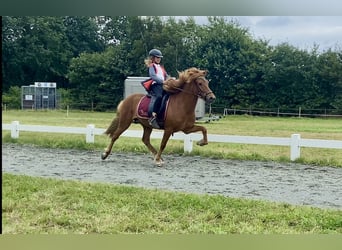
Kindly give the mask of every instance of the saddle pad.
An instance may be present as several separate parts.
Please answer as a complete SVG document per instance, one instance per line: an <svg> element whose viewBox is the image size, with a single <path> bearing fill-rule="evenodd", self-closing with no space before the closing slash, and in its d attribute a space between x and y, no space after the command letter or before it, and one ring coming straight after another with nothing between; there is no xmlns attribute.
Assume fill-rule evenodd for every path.
<svg viewBox="0 0 342 250"><path fill-rule="evenodd" d="M148 114L148 110L151 99L149 96L145 95L140 100L137 106L137 116L140 118L144 118L148 119L149 118ZM168 104L168 96L164 96L162 100L161 107L162 107L160 110L161 112L158 117L158 120L161 121L165 120L165 116Z"/></svg>
<svg viewBox="0 0 342 250"><path fill-rule="evenodd" d="M143 118L149 118L148 113L148 109L151 99L151 98L147 96L143 96L140 100L137 107L137 113L138 117Z"/></svg>

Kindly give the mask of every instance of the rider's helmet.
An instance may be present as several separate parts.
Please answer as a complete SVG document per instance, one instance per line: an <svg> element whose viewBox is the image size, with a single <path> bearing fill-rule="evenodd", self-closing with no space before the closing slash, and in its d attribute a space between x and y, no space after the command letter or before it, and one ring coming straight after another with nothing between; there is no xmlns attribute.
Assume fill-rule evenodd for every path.
<svg viewBox="0 0 342 250"><path fill-rule="evenodd" d="M152 49L151 51L150 49L149 56L152 56L162 58L163 56L160 50L156 49Z"/></svg>

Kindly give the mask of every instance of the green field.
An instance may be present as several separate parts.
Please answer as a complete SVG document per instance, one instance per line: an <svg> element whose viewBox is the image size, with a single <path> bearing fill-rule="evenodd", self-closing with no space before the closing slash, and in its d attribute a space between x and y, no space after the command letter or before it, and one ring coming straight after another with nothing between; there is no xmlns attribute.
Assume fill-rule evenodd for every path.
<svg viewBox="0 0 342 250"><path fill-rule="evenodd" d="M116 185L59 180L15 175L3 173L2 214L4 234L30 233L92 233L127 234L176 233L186 234L203 233L208 234L249 233L314 234L321 233L342 234L342 211L243 199L230 198L217 195L199 195L170 192ZM250 116L228 116L220 120L205 124L209 133L216 134L270 136L288 137L293 133L300 133L303 138L335 139L342 140L342 124L340 120L328 119L252 117ZM9 123L16 120L22 124L84 127L88 124L94 124L99 128L105 128L113 118L114 113L71 112L67 115L64 111L7 111L3 113L2 123ZM194 146L194 150L191 154L206 157L274 161L289 161L289 147L211 143L204 147ZM10 139L10 131L3 131L2 140L7 143L34 144L45 147L62 148L95 149L102 150L110 140L105 136L96 136L94 144L86 144L84 135L73 135L21 132L19 139ZM302 149L302 158L298 161L317 165L342 166L341 150ZM120 138L114 148L114 151L148 152L140 139L128 138ZM181 141L170 140L165 152L167 154L178 154L182 158L183 146ZM132 125L131 129L140 129L140 125ZM158 145L159 140L153 140L153 144Z"/></svg>
<svg viewBox="0 0 342 250"><path fill-rule="evenodd" d="M339 119L317 118L300 118L296 117L288 118L270 117L248 116L243 115L241 116L227 116L219 120L203 124L207 129L209 134L241 135L252 136L290 137L294 133L300 134L301 138L314 139L342 140L342 121ZM20 122L20 124L35 125L47 125L81 127L85 127L89 124L93 124L98 128L106 128L116 113L104 112L58 111L20 111L2 111L2 123L10 123L15 120ZM206 157L247 160L271 161L286 162L290 161L290 148L281 146L256 145L248 144L233 144L209 142L209 145L202 147L194 145L191 155L200 155ZM22 131L18 140L14 140L10 138L10 131L3 131L2 138L3 142L19 143L24 144L34 144L46 147L67 148L94 149L103 150L107 145L109 140L105 135L95 136L95 144L85 144L85 136L81 135L71 135L39 133L39 138L36 133ZM297 162L315 165L333 166L342 167L342 155L341 150L335 149L305 148L301 148L301 158ZM122 138L118 140L114 146L113 151L117 151L148 152L141 139L135 138ZM164 154L183 154L183 141L169 140ZM154 147L158 147L160 140L152 140ZM141 129L140 125L132 124L131 129Z"/></svg>
<svg viewBox="0 0 342 250"><path fill-rule="evenodd" d="M68 233L87 234L91 233L120 234L157 234L162 233L195 234L199 233L208 234L254 234L258 233L265 234L273 233L296 234L302 233L309 234L325 233L330 234L342 234L342 211L295 206L281 203L275 203L243 199L229 198L217 195L199 195L170 192L115 185L58 180L24 176L19 176L3 173L3 193L2 208L3 234L41 233L60 234Z"/></svg>

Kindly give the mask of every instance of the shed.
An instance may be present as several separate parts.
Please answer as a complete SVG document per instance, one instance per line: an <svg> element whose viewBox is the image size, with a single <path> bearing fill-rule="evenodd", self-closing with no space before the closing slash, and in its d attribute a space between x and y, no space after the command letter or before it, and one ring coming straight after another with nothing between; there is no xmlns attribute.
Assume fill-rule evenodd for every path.
<svg viewBox="0 0 342 250"><path fill-rule="evenodd" d="M34 85L26 86L22 86L21 91L22 89L21 99L22 109L56 109L57 105L57 98L56 83L54 82L35 82Z"/></svg>

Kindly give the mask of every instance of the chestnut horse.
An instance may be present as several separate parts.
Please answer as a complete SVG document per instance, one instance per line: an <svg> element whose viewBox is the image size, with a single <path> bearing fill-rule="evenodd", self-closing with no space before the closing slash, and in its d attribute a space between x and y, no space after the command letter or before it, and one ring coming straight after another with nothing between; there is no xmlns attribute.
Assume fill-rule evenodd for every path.
<svg viewBox="0 0 342 250"><path fill-rule="evenodd" d="M166 82L171 84L164 84L164 89L169 91L178 92L170 95L164 123L164 132L158 152L150 143L150 137L153 128L149 124L147 118L141 118L137 113L137 107L144 94L132 94L120 102L117 108L117 114L105 132L112 140L101 156L103 160L107 158L111 151L114 143L119 137L130 125L133 121L137 121L143 126L143 133L142 140L154 157L154 161L157 166L162 166L163 162L161 156L171 135L175 132L181 131L186 134L201 131L203 135L203 139L196 143L201 146L208 144L207 133L206 127L195 125L195 109L198 98L202 98L209 103L215 100L215 96L208 85L208 81L205 77L208 71L204 70L200 70L196 68L191 68L179 73L179 77L177 80L169 78Z"/></svg>

